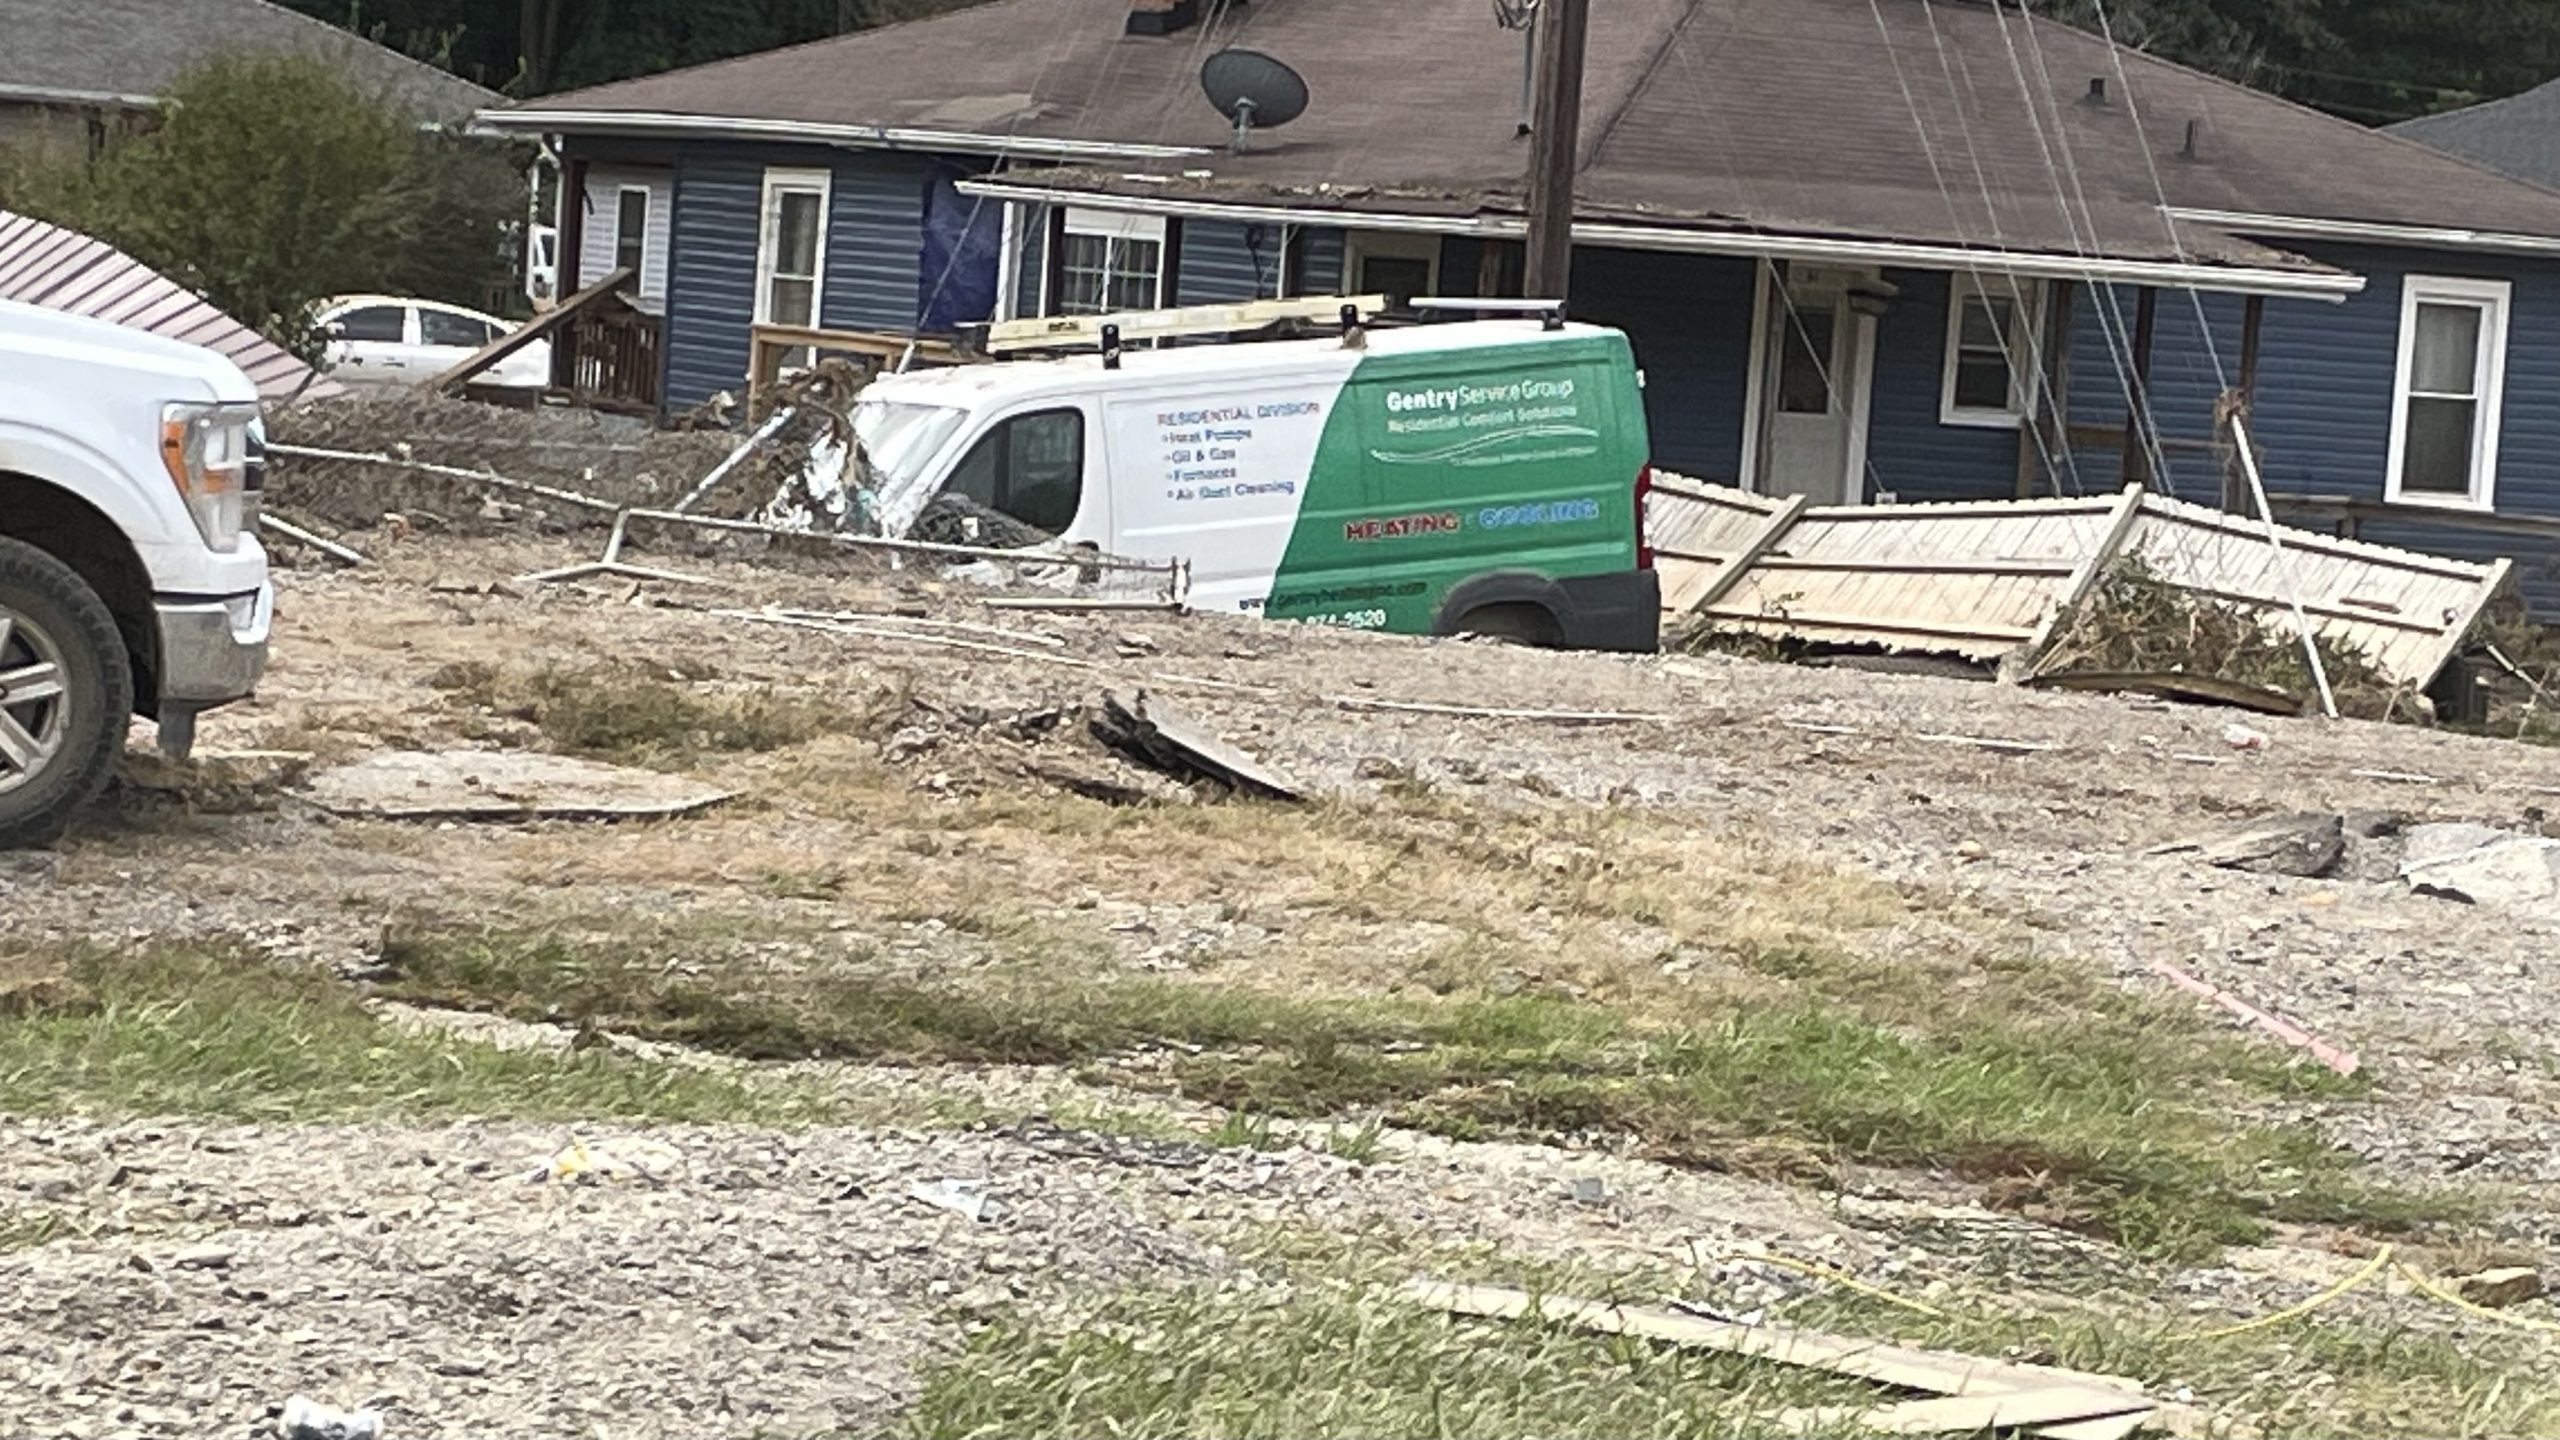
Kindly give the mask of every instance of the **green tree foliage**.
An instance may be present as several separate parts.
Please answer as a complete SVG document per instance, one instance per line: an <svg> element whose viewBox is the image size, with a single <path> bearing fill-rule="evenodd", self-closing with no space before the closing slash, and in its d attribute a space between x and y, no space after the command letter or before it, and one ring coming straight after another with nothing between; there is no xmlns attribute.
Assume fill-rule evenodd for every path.
<svg viewBox="0 0 2560 1440"><path fill-rule="evenodd" d="M76 149L27 147L0 154L0 205L93 234L200 292L219 307L307 356L317 351L307 314L311 301L341 292L378 290L485 304L507 278L506 225L521 212L524 191L511 158L493 146L422 132L401 109L368 95L322 61L288 55L216 55L172 85L158 119L117 133L94 158Z"/></svg>

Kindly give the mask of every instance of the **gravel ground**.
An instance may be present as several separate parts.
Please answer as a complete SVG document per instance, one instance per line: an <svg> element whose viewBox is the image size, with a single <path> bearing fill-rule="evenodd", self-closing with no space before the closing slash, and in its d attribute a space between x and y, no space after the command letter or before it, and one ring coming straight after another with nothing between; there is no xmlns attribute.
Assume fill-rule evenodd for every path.
<svg viewBox="0 0 2560 1440"><path fill-rule="evenodd" d="M423 681L454 660L626 656L674 666L710 656L730 681L840 677L848 706L885 683L1002 713L1089 702L1099 688L1148 686L1318 790L1359 794L1406 775L1495 800L1673 805L1889 881L1970 898L2148 988L2153 961L2177 962L2366 1056L2382 1089L2345 1139L2392 1177L2485 1176L2513 1184L2515 1237L2549 1245L2547 1187L2560 1182L2558 914L2489 911L2408 893L2395 879L2296 880L2219 871L2149 849L2290 810L2373 811L2539 832L2560 796L2560 757L2548 750L2407 728L2250 718L2266 748L2225 745L2226 712L1733 659L1558 655L1193 617L992 614L966 595L799 559L750 567L707 553L675 557L721 590L540 589L489 582L574 558L563 545L510 539L387 543L373 571L291 573L267 693L205 723L207 750L364 750L452 742L450 713ZM489 1433L659 1435L864 1428L910 1390L914 1358L956 1333L948 1319L996 1296L1054 1305L1091 1286L1234 1267L1233 1235L1281 1222L1343 1232L1377 1221L1523 1250L1677 1258L1692 1239L1837 1246L1853 1263L1891 1248L1846 1208L1782 1189L1561 1152L1408 1141L1406 1162L1363 1169L1316 1153L1175 1152L1053 1135L857 1130L656 1133L684 1158L665 1183L525 1184L567 1133L526 1127L197 1129L0 1120L0 1200L66 1211L89 1233L0 1257L0 1434L241 1434L292 1390L394 1408L400 1437ZM0 941L220 936L345 969L371 963L384 914L416 896L540 892L543 876L518 873L521 829L343 824L265 786L163 788L132 780L57 853L0 858ZM711 609L769 604L871 611L894 605L1060 641L1045 660L841 637L720 618ZM1359 711L1340 699L1623 711L1660 719L1602 726ZM906 1199L909 1184L949 1176L990 1180L1005 1212L977 1226ZM596 907L687 903L638 885L582 890ZM2259 1265L2281 1294L2326 1272L2299 1256ZM984 1077L867 1075L886 1091L985 1084ZM1618 1199L1594 1208L1570 1199L1574 1178L1601 1173ZM1931 1206L1875 1201L1901 1225ZM2259 1281L2220 1271L2221 1300Z"/></svg>

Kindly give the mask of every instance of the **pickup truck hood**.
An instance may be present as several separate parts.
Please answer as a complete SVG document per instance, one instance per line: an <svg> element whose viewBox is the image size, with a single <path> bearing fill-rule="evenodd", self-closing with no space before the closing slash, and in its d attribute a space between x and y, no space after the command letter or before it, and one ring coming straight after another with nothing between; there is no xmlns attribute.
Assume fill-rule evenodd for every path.
<svg viewBox="0 0 2560 1440"><path fill-rule="evenodd" d="M0 301L0 363L42 357L109 366L157 376L172 382L167 399L199 399L256 403L259 394L235 364L209 349L115 324L16 302Z"/></svg>

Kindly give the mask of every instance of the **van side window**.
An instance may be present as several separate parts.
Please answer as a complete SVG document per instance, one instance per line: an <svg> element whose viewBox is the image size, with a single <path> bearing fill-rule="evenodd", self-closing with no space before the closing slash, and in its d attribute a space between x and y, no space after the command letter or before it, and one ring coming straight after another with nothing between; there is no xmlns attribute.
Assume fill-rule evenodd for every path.
<svg viewBox="0 0 2560 1440"><path fill-rule="evenodd" d="M1080 507L1084 459L1084 419L1080 410L1069 408L1019 415L1001 423L978 441L953 472L945 490L1053 535L1071 527Z"/></svg>

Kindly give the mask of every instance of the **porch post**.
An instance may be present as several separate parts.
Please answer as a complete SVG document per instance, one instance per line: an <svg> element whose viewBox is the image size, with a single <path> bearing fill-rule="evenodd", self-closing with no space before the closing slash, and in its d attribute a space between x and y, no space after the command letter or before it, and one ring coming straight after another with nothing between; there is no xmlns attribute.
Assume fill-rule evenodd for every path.
<svg viewBox="0 0 2560 1440"><path fill-rule="evenodd" d="M2133 374L2123 442L2123 476L2126 485L2149 484L2156 478L2151 473L2148 448L2145 442L2148 433L2155 433L2149 413L2149 387L2157 306L2157 289L2146 285L2138 291L2137 310L2133 340Z"/></svg>
<svg viewBox="0 0 2560 1440"><path fill-rule="evenodd" d="M2252 416L2259 361L2265 303L2263 295L2247 296L2245 304L2239 376L2235 395L2231 399L2231 413L2244 419ZM2233 461L2226 465L2224 507L2227 513L2247 515L2255 510L2234 451ZM2234 445L2248 443L2248 431L2234 432Z"/></svg>
<svg viewBox="0 0 2560 1440"><path fill-rule="evenodd" d="M583 288L581 264L585 223L585 196L588 162L584 157L570 157L563 163L557 230L558 260L554 302L563 301Z"/></svg>
<svg viewBox="0 0 2560 1440"><path fill-rule="evenodd" d="M2075 286L2071 280L2061 279L2049 282L2047 307L2038 324L2043 336L2033 404L2020 432L2016 497L2033 498L2039 465L2047 470L2047 485L2059 495L2058 458L2069 444L2068 399Z"/></svg>

